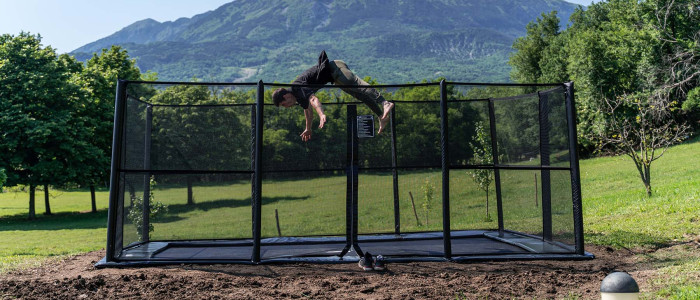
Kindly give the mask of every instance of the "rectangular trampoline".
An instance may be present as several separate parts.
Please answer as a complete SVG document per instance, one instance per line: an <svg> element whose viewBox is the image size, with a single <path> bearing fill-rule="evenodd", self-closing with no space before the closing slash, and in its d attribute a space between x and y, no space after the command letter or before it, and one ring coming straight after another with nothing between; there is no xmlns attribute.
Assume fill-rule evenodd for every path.
<svg viewBox="0 0 700 300"><path fill-rule="evenodd" d="M594 258L584 248L573 92L573 83L551 84L498 84L443 82L373 86L395 105L386 133L375 135L377 118L367 106L339 90L354 87L333 85L316 87L328 120L323 129L314 128L312 140L304 143L298 135L304 130L304 117L301 108L286 109L272 105L271 90L296 85L271 83L228 83L119 81L116 99L106 257L97 263L97 267L193 263L357 262L365 252L384 256L387 261L466 261L555 259L577 260Z"/></svg>

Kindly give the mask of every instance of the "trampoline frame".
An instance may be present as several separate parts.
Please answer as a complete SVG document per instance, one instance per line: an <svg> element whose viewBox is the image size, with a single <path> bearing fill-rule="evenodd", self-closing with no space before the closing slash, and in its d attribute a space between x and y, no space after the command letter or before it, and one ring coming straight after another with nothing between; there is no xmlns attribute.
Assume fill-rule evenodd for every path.
<svg viewBox="0 0 700 300"><path fill-rule="evenodd" d="M261 237L262 190L263 172L262 161L263 121L264 105L264 92L266 86L286 87L295 86L315 87L311 85L272 84L261 81L253 83L154 82L118 80L116 96L112 150L106 256L96 265L100 267L194 263L235 263L254 264L304 261L320 263L356 261L364 254L360 242L373 238L404 240L408 233L401 233L398 211L396 142L394 116L396 110L392 110L391 127L392 170L394 179L394 218L395 230L393 235L360 235L358 227L358 173L369 168L360 168L358 161L357 110L355 104L342 103L347 106L347 167L346 224L345 245L341 253L335 256L291 257L266 259L261 256L261 248L270 245L270 240ZM509 84L448 82L443 80L438 83L391 85L377 85L372 87L379 88L433 86L440 85L440 125L441 165L442 175L442 231L433 233L430 239L442 239L443 253L442 257L426 256L389 257L387 261L470 261L503 260L560 259L572 260L589 259L595 257L584 250L584 244L579 165L577 150L576 120L573 82L557 84ZM250 174L252 185L252 238L236 240L177 241L150 241L148 230L149 211L143 210L143 241L123 248L121 241L117 241L118 220L120 172L152 174L164 173L152 170L126 170L122 164L125 131L124 126L126 110L127 88L129 84L215 85L220 86L257 86L257 100L255 104L242 104L251 106L252 146L252 171L233 171L228 173ZM571 253L535 253L500 255L453 255L452 244L454 237L450 223L450 169L493 169L498 217L498 230L483 230L482 236L504 243L509 243L503 236L512 235L524 238L530 238L563 247L571 247L552 240L551 210L547 207L547 196L544 190L542 197L543 235L539 237L506 230L504 226L499 170L538 170L542 172L542 181L548 180L549 170L565 170L570 172L573 211L574 243ZM548 149L540 149L541 161L539 166L499 165L494 103L497 99L479 99L463 101L488 101L488 106L493 156L493 165L450 166L447 103L460 100L447 100L447 85L466 86L564 87L565 92L569 167L559 167L549 166ZM171 247L224 247L233 244L252 246L250 259L193 259L153 260L154 256ZM122 251L164 243L163 247L153 251L148 259L120 259ZM194 174L198 171L167 171L176 174ZM326 243L338 243L341 237L326 238ZM299 238L297 244L314 244L319 243ZM540 138L547 135L546 126L540 126ZM152 116L152 108L148 106L147 119ZM335 88L352 88L353 86L334 85ZM150 130L150 120L146 125L146 131ZM147 134L146 149L150 147ZM117 253L117 244L123 250ZM543 105L540 97L540 110Z"/></svg>

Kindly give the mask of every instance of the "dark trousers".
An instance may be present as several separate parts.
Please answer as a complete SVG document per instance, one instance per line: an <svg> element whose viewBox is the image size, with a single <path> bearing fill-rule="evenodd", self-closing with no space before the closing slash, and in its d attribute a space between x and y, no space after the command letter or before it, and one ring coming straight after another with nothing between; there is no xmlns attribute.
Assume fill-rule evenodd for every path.
<svg viewBox="0 0 700 300"><path fill-rule="evenodd" d="M383 105L386 101L376 89L371 88L369 84L354 74L342 60L334 60L329 62L330 67L332 72L332 76L335 84L344 85L366 86L368 87L356 88L342 88L342 90L365 104L375 113L380 117L383 115Z"/></svg>

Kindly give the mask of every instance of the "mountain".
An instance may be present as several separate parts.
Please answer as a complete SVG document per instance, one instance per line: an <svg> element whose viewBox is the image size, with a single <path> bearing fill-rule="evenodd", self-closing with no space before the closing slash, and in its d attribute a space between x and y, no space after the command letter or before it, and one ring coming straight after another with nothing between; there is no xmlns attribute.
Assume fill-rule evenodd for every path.
<svg viewBox="0 0 700 300"><path fill-rule="evenodd" d="M525 26L545 12L556 10L561 20L566 21L577 5L558 0L254 0L236 0L211 11L191 17L162 23L149 19L136 22L109 36L74 50L71 54L82 60L88 59L92 54L112 45L120 45L129 51L142 71L156 71L160 80L177 80L188 81L194 77L207 81L263 81L290 82L299 73L316 62L319 52L325 49L331 59L343 59L359 76L369 76L381 83L404 83L443 76L452 81L508 81L509 66L506 64L514 39L525 34Z"/></svg>

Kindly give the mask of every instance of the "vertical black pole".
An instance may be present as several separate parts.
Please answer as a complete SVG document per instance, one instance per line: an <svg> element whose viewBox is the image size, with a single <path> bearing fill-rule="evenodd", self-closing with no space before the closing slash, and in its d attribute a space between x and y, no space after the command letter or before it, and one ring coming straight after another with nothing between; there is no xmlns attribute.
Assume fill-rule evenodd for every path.
<svg viewBox="0 0 700 300"><path fill-rule="evenodd" d="M251 163L250 168L251 171L255 170L256 146L255 148L256 142L256 112L257 106L252 104L251 109L251 118L250 122L251 130L251 141L250 148L251 152L250 154L251 158L250 163ZM251 207L253 206L255 191L255 180L256 176L255 172L253 172L250 177L251 183ZM251 226L255 226L252 224L251 222Z"/></svg>
<svg viewBox="0 0 700 300"><path fill-rule="evenodd" d="M352 225L351 236L353 247L358 255L364 255L358 243L359 225L358 201L359 161L358 155L359 149L359 139L357 133L357 113L355 104L348 107L348 113L351 120L352 135L351 142L352 148L351 155L351 180L352 184L351 188L352 198L351 196L352 204Z"/></svg>
<svg viewBox="0 0 700 300"><path fill-rule="evenodd" d="M496 191L497 203L498 224L499 236L503 236L504 231L503 209L501 188L500 171L498 166L499 162L497 136L494 101L491 98L489 101L489 114L490 130L492 150L492 155L494 170L494 179Z"/></svg>
<svg viewBox="0 0 700 300"><path fill-rule="evenodd" d="M258 263L261 259L260 255L261 225L262 188L262 167L261 163L262 155L263 129L264 87L263 82L261 79L258 83L256 109L255 138L254 181L253 201L252 205L253 223L253 240L252 263Z"/></svg>
<svg viewBox="0 0 700 300"><path fill-rule="evenodd" d="M355 128L353 120L356 118L356 105L348 105L346 108L346 135L347 133L346 142L346 221L346 245L339 255L341 258L349 251L353 244L353 164L353 137L355 134Z"/></svg>
<svg viewBox="0 0 700 300"><path fill-rule="evenodd" d="M449 197L449 187L450 183L449 178L450 163L449 154L448 114L447 113L447 85L444 79L440 81L440 85L441 131L442 166L442 207L443 229L443 233L444 253L446 258L450 259L452 255L451 246L451 233Z"/></svg>
<svg viewBox="0 0 700 300"><path fill-rule="evenodd" d="M551 124L549 121L549 106L548 95L541 95L538 91L539 107L539 124L540 130L539 134L540 138L540 166L550 166L550 156L551 152L549 139ZM546 169L541 169L542 209L542 236L545 241L552 241L552 221L551 198L551 187L550 170Z"/></svg>
<svg viewBox="0 0 700 300"><path fill-rule="evenodd" d="M114 119L111 168L110 177L110 194L108 216L107 241L106 252L106 261L110 262L115 261L116 251L115 252L116 236L117 210L123 209L119 207L119 193L120 187L119 178L120 174L122 154L123 126L125 111L125 104L127 82L123 80L118 80L116 91Z"/></svg>
<svg viewBox="0 0 700 300"><path fill-rule="evenodd" d="M576 251L578 255L585 255L584 243L581 188L579 162L577 150L577 139L576 118L576 114L574 96L574 82L569 82L564 84L566 91L566 101L567 117L569 141L569 149L571 169L572 200L573 206L575 245Z"/></svg>
<svg viewBox="0 0 700 300"><path fill-rule="evenodd" d="M144 187L142 213L142 241L147 243L150 239L150 234L149 230L150 224L150 172L146 172L144 176ZM152 112L152 105L147 105L146 110L146 121L144 135L144 170L150 170L151 166L150 157L151 159L151 142L152 120L153 117Z"/></svg>
<svg viewBox="0 0 700 300"><path fill-rule="evenodd" d="M395 118L395 112L397 108L396 105L391 111L390 121L391 133L391 142L392 164L393 186L394 212L395 234L401 234L400 223L400 216L399 193L398 183L397 160L397 156Z"/></svg>

